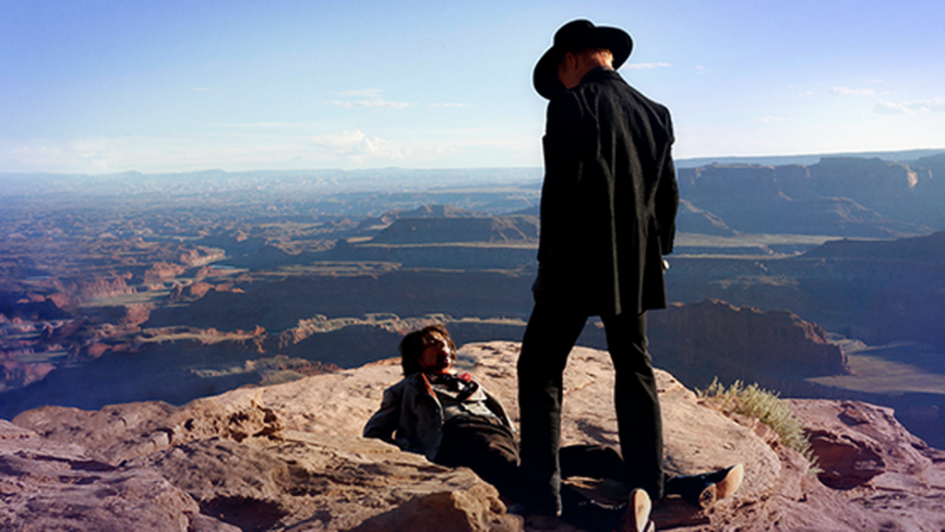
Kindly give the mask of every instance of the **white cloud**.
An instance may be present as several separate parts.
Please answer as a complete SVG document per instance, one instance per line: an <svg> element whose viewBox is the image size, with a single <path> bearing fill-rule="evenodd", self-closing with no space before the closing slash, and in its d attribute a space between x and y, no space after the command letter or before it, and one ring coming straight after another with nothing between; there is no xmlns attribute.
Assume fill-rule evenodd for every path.
<svg viewBox="0 0 945 532"><path fill-rule="evenodd" d="M666 68L671 67L671 64L667 63L659 62L651 62L649 63L632 63L624 64L621 68L628 69L643 69Z"/></svg>
<svg viewBox="0 0 945 532"><path fill-rule="evenodd" d="M360 142L351 148L346 155L350 156L355 162L362 163L368 159L376 160L380 159L394 161L401 161L407 158L405 152L396 144L376 137L370 138L366 137Z"/></svg>
<svg viewBox="0 0 945 532"><path fill-rule="evenodd" d="M945 98L940 97L936 97L927 100L915 101L908 101L900 103L895 103L883 101L878 102L874 108L874 112L881 114L912 114L932 112L945 112Z"/></svg>
<svg viewBox="0 0 945 532"><path fill-rule="evenodd" d="M876 91L870 88L860 89L856 89L845 87L833 87L830 91L831 94L842 96L876 96Z"/></svg>
<svg viewBox="0 0 945 532"><path fill-rule="evenodd" d="M806 91L804 92L800 93L799 92L798 97L810 97L814 95L814 92L812 91Z"/></svg>
<svg viewBox="0 0 945 532"><path fill-rule="evenodd" d="M472 104L460 103L433 103L428 105L428 107L433 108L465 108L472 107Z"/></svg>
<svg viewBox="0 0 945 532"><path fill-rule="evenodd" d="M940 112L945 112L945 98L940 97L936 97L929 100L909 103L909 105L914 107L921 111Z"/></svg>
<svg viewBox="0 0 945 532"><path fill-rule="evenodd" d="M367 160L374 160L399 161L407 158L407 153L399 144L376 137L369 137L359 130L311 137L311 141L316 145L316 149L327 151L333 154L345 157L358 164L362 164Z"/></svg>
<svg viewBox="0 0 945 532"><path fill-rule="evenodd" d="M878 114L915 114L915 112L902 104L897 104L881 100L874 106L874 112Z"/></svg>

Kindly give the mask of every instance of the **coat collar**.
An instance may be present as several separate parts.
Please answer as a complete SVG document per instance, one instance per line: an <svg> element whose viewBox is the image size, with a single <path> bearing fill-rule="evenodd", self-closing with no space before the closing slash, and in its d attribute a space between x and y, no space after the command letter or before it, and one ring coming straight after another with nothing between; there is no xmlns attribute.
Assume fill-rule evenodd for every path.
<svg viewBox="0 0 945 532"><path fill-rule="evenodd" d="M580 84L599 81L610 78L622 79L616 71L610 68L603 66L599 66L587 72L581 79Z"/></svg>

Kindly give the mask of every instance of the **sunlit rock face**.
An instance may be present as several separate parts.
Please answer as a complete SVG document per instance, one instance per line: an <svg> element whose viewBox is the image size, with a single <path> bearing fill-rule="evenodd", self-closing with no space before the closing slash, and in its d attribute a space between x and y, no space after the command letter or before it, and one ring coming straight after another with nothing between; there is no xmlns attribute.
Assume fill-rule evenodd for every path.
<svg viewBox="0 0 945 532"><path fill-rule="evenodd" d="M447 530L486 531L523 530L520 517L508 515L495 490L466 469L448 469L379 441L359 437L366 419L380 404L383 389L401 379L399 361L391 360L269 387L245 388L178 407L156 402L113 405L96 412L50 406L22 413L12 422L0 422L0 491L0 528L16 530L104 530L109 529L210 531L309 529L316 530ZM934 452L903 431L883 409L819 401L824 407L803 409L803 418L822 441L840 441L848 429L858 432L857 445L882 455L882 459L848 477L850 482L865 482L864 472L880 480L893 472L903 488L881 512L846 491L832 490L807 473L809 463L780 443L776 434L752 418L729 418L707 407L669 374L658 370L658 386L663 409L668 471L675 473L701 472L740 462L746 466L745 482L735 495L701 511L676 498L658 503L654 516L659 527L686 531L791 529L875 530L890 522L918 531L941 525L934 493L945 488L942 466ZM614 378L607 353L579 347L573 351L565 376L563 442L617 444L616 425L611 401ZM517 415L515 362L520 345L511 341L465 345L460 351L460 363ZM843 452L827 464L830 478L845 478ZM575 527L562 523L560 532L575 532Z"/></svg>
<svg viewBox="0 0 945 532"><path fill-rule="evenodd" d="M927 496L940 497L945 480L942 464L945 459L945 452L931 448L924 442L908 432L897 422L892 409L855 401L792 400L788 402L798 418L804 422L822 471L818 476L823 483L838 490L838 494L872 508L874 512L890 516L890 521L903 530L933 530L945 523L945 518L940 513L940 506Z"/></svg>
<svg viewBox="0 0 945 532"><path fill-rule="evenodd" d="M707 300L697 303L672 305L664 311L649 313L652 350L657 356L657 364L682 372L696 380L693 385L703 386L715 375L726 381L749 378L755 373L769 373L794 377L842 374L850 372L844 351L828 341L826 333L817 325L803 320L789 312L765 312L749 307L737 307L718 300Z"/></svg>

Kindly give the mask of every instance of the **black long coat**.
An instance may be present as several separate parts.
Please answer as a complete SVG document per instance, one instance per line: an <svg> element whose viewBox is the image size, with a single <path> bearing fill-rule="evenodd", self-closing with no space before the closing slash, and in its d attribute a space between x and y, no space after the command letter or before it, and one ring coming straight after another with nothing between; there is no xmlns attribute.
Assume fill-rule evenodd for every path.
<svg viewBox="0 0 945 532"><path fill-rule="evenodd" d="M648 99L629 85L615 71L599 68L587 73L578 86L555 95L548 104L546 132L543 142L546 171L542 189L540 242L538 254L539 276L536 282L536 296L563 301L591 315L633 313L666 306L661 256L672 253L678 197L678 189L671 152L674 139L669 109Z"/></svg>

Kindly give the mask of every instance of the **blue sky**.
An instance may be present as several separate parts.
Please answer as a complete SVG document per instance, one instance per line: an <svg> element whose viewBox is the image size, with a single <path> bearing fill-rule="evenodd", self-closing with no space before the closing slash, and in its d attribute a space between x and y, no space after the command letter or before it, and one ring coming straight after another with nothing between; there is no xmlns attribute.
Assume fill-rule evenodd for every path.
<svg viewBox="0 0 945 532"><path fill-rule="evenodd" d="M790 2L749 0L581 1L384 2L362 1L84 1L0 0L0 172L177 172L218 168L223 170L398 167L429 168L540 166L545 102L531 88L531 70L560 25L577 17L624 28L634 37L635 51L620 73L633 85L672 110L676 128L675 157L778 155L945 147L945 3L940 0L862 1L796 0Z"/></svg>

